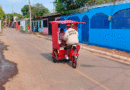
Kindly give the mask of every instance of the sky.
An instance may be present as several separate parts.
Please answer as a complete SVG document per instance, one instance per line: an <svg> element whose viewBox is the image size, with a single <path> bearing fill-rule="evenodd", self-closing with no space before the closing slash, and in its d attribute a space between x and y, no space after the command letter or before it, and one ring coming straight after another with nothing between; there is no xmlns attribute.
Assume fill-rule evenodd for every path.
<svg viewBox="0 0 130 90"><path fill-rule="evenodd" d="M21 9L24 5L28 5L29 4L29 0L0 0L0 6L1 4L4 11L6 14L14 12L13 11L13 9L15 13L19 13L22 14ZM37 3L40 3L44 5L45 7L49 9L49 11L52 11L53 9L53 3L51 3L55 0L30 0L32 6L33 5Z"/></svg>

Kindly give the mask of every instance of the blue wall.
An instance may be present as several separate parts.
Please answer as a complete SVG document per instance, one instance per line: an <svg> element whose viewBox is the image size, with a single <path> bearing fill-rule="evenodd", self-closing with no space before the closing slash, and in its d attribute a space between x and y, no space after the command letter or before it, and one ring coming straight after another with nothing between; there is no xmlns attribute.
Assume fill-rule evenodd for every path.
<svg viewBox="0 0 130 90"><path fill-rule="evenodd" d="M87 15L86 15L82 18L82 22L85 22L87 24L82 24L81 35L81 43L88 43L89 41L89 19Z"/></svg>
<svg viewBox="0 0 130 90"><path fill-rule="evenodd" d="M92 45L96 45L100 46L105 47L116 49L122 50L130 52L130 22L128 18L130 18L130 3L126 3L128 4L123 4L112 6L103 7L99 8L90 9L89 12L86 12L72 15L64 16L59 17L62 18L66 20L70 18L68 17L78 17L81 22L82 20L82 18L86 15L88 17L89 21L86 22L89 22L89 25L86 27L88 31L89 32L88 37L87 36L85 37L88 38L88 43ZM123 19L124 21L124 18L120 19L120 23L118 24L113 23L119 19L118 16L121 16L122 11L123 10L124 10L123 14L122 16L124 16L127 23L127 26L126 24L124 25L120 24ZM83 27L81 23L78 28L79 36L79 40L81 43L84 39L83 35L82 37L83 32L82 34ZM107 18L107 17L112 16L112 21L109 22ZM97 17L95 17L99 19L92 19L96 16L94 15L99 15L100 18ZM105 18L101 18L101 13L102 14L104 15L103 17ZM121 25L123 26L119 28L117 27ZM96 22L96 25L95 25L92 23ZM129 9L129 11L127 10L125 10L124 9ZM90 25L92 24L95 26ZM112 28L111 26L112 24Z"/></svg>

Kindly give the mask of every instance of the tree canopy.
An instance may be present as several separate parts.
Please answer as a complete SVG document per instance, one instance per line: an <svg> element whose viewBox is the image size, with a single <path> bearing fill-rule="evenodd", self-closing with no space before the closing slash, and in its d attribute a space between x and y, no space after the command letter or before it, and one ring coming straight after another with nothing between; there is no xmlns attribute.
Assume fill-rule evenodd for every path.
<svg viewBox="0 0 130 90"><path fill-rule="evenodd" d="M13 13L15 14L6 14L7 18L8 18L7 21L8 23L10 18L10 22L14 21L13 20L13 15L19 17L16 19L17 21L22 19L24 17L22 15L18 13Z"/></svg>
<svg viewBox="0 0 130 90"><path fill-rule="evenodd" d="M0 7L0 19L2 19L2 25L3 27L3 23L5 18L5 14L1 6Z"/></svg>
<svg viewBox="0 0 130 90"><path fill-rule="evenodd" d="M59 13L63 14L70 10L78 9L78 8L82 7L89 1L91 0L55 0L54 2L55 4L57 13Z"/></svg>
<svg viewBox="0 0 130 90"><path fill-rule="evenodd" d="M15 16L19 17L16 19L17 21L22 19L24 17L22 15L18 13L14 13L14 17Z"/></svg>
<svg viewBox="0 0 130 90"><path fill-rule="evenodd" d="M31 7L31 14L32 18L36 18L44 15L45 14L49 13L49 10L42 5L43 4L38 3L32 6ZM22 13L25 18L29 18L29 5L25 5L21 10Z"/></svg>
<svg viewBox="0 0 130 90"><path fill-rule="evenodd" d="M22 13L25 18L29 18L29 5L24 5L24 6L21 10Z"/></svg>

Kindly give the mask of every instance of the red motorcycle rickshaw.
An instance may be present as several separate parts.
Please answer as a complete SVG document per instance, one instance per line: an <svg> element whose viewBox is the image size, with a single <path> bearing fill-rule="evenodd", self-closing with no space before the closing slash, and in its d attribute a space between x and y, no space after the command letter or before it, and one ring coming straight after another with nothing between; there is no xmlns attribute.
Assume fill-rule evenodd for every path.
<svg viewBox="0 0 130 90"><path fill-rule="evenodd" d="M61 24L66 24L64 25L68 24L72 24L74 25L70 28L75 28L73 29L77 30L77 27L78 23L84 23L85 25L85 22L78 22L70 20L67 20L63 21L50 21L50 22L52 26L52 49L53 47L52 54L53 62L57 62L56 61L61 59L65 59L65 55L67 51L66 45L67 47L66 43L64 46L61 46L61 43L60 45L59 40L58 25ZM70 53L68 54L70 62L71 60L72 62L72 67L75 68L76 68L77 64L77 59L79 55L78 52L80 49L80 45L72 45L70 49Z"/></svg>

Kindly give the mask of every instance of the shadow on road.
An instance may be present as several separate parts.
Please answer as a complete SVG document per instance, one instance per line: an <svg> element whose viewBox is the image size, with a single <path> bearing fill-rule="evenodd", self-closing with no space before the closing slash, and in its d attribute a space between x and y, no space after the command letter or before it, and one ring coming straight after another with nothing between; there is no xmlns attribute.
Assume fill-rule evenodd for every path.
<svg viewBox="0 0 130 90"><path fill-rule="evenodd" d="M101 56L97 56L106 60L107 60L115 62L126 66L130 66L129 64L121 62L111 59L106 58Z"/></svg>
<svg viewBox="0 0 130 90"><path fill-rule="evenodd" d="M8 50L7 47L9 46L2 44L4 43L0 42L0 65L1 63L0 68L0 90L5 90L5 87L3 87L4 84L9 81L9 78L12 78L18 73L17 64L13 62L11 62L7 60L6 61L4 55L3 57L3 52L4 50Z"/></svg>
<svg viewBox="0 0 130 90"><path fill-rule="evenodd" d="M53 60L51 54L52 53L41 53L41 55L49 61L53 62ZM57 60L56 63L61 63L66 64L67 62L68 65L72 67L72 63L70 61L63 59L59 59L61 60Z"/></svg>
<svg viewBox="0 0 130 90"><path fill-rule="evenodd" d="M20 30L20 33L25 34L27 34L27 32Z"/></svg>
<svg viewBox="0 0 130 90"><path fill-rule="evenodd" d="M97 67L93 65L88 65L82 64L81 67Z"/></svg>
<svg viewBox="0 0 130 90"><path fill-rule="evenodd" d="M51 53L43 53L39 54L41 55L49 61L54 62L52 60Z"/></svg>
<svg viewBox="0 0 130 90"><path fill-rule="evenodd" d="M42 57L43 56L49 61L53 62L53 60L51 54L52 53L41 53ZM64 59L60 59L60 60L55 61L58 63L63 63L70 62Z"/></svg>
<svg viewBox="0 0 130 90"><path fill-rule="evenodd" d="M112 66L114 67L110 66L106 66L104 65L100 66L90 65L88 65L83 64L79 66L84 67L95 67L108 68L113 68L124 69L128 69L129 71L130 68L128 67L129 68L124 67L120 66L122 67L116 67Z"/></svg>

